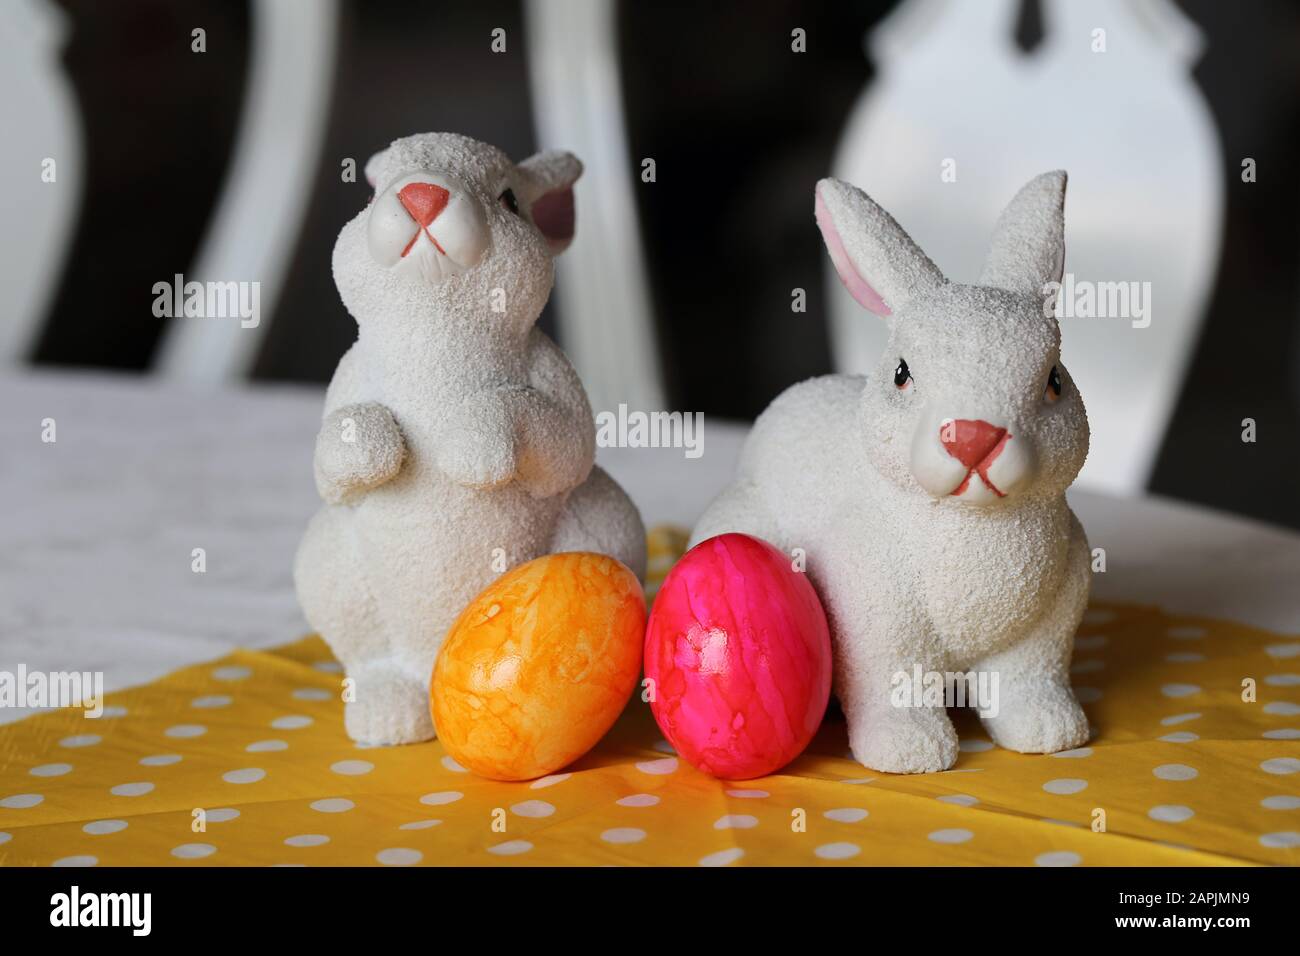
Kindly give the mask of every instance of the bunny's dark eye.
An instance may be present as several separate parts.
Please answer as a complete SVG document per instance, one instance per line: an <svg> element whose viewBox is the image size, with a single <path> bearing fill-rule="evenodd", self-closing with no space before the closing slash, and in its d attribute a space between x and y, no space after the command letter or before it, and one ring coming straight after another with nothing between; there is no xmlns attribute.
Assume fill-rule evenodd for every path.
<svg viewBox="0 0 1300 956"><path fill-rule="evenodd" d="M912 378L909 368L905 360L901 358L894 374L894 385L901 390L905 389Z"/></svg>
<svg viewBox="0 0 1300 956"><path fill-rule="evenodd" d="M519 215L520 211L517 199L512 189L507 188L499 195L499 200L503 206L515 215Z"/></svg>
<svg viewBox="0 0 1300 956"><path fill-rule="evenodd" d="M906 388L912 377L908 365L904 359L900 358L899 363L895 370L894 377L894 385L901 390Z"/></svg>
<svg viewBox="0 0 1300 956"><path fill-rule="evenodd" d="M1053 366L1050 372L1044 393L1044 397L1047 402L1052 403L1056 401L1061 396L1062 390L1062 382L1059 371L1058 366Z"/></svg>

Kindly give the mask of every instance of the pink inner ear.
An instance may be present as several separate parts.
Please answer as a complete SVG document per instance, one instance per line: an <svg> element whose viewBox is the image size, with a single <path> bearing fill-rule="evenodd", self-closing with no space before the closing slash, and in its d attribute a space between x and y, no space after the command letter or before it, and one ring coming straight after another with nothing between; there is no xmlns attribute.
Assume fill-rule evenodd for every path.
<svg viewBox="0 0 1300 956"><path fill-rule="evenodd" d="M858 303L873 313L883 317L891 315L892 311L879 294L858 272L848 255L819 189L815 197L815 217L832 261L842 282Z"/></svg>
<svg viewBox="0 0 1300 956"><path fill-rule="evenodd" d="M564 243L572 239L575 231L575 208L573 191L570 187L546 193L533 202L531 212L534 223L547 239L553 243Z"/></svg>

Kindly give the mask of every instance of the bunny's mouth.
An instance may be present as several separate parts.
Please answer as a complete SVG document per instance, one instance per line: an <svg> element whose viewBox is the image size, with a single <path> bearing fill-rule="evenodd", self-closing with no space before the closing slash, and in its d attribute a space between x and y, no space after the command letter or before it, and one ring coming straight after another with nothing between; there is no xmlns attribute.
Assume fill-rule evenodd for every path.
<svg viewBox="0 0 1300 956"><path fill-rule="evenodd" d="M1032 446L1023 438L1014 438L1010 428L981 419L939 418L933 414L923 418L913 434L909 465L913 476L921 487L936 500L956 500L965 505L986 506L1014 497L1032 475L1034 458Z"/></svg>
<svg viewBox="0 0 1300 956"><path fill-rule="evenodd" d="M372 259L380 266L434 285L472 269L488 253L491 237L481 202L461 182L433 171L416 170L400 178L377 194L369 208L366 225L367 246Z"/></svg>
<svg viewBox="0 0 1300 956"><path fill-rule="evenodd" d="M980 460L969 466L965 476L959 484L950 494L955 497L959 497L966 493L970 487L972 476L977 474L986 488L999 498L1003 498L1007 495L995 484L989 474L989 470L1006 447L1011 438L1009 433L1002 429L996 443Z"/></svg>
<svg viewBox="0 0 1300 956"><path fill-rule="evenodd" d="M966 493L970 486L972 476L977 474L987 488L1000 498L1006 497L1005 493L1000 490L988 476L986 466L982 465L970 469L957 487L951 492L949 496L960 497Z"/></svg>
<svg viewBox="0 0 1300 956"><path fill-rule="evenodd" d="M429 231L427 226L421 226L419 230L412 236L411 240L403 250L400 257L405 258L415 246L422 235L428 239L440 255L447 256L446 252L436 239Z"/></svg>
<svg viewBox="0 0 1300 956"><path fill-rule="evenodd" d="M951 459L965 468L965 473L949 496L984 503L1006 497L1006 492L996 484L990 476L990 471L1006 449L1012 437L1008 429L980 419L946 419L940 428L940 442ZM978 476L982 486L972 482L972 476Z"/></svg>
<svg viewBox="0 0 1300 956"><path fill-rule="evenodd" d="M426 226L417 231L403 250L399 259L393 268L400 271L412 269L427 283L434 285L465 272L467 268L454 259Z"/></svg>

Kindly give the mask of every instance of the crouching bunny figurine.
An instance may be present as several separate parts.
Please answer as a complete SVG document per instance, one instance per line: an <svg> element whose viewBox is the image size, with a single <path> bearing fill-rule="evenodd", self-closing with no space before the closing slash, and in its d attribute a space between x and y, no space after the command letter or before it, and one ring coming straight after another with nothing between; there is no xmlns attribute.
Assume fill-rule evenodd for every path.
<svg viewBox="0 0 1300 956"><path fill-rule="evenodd" d="M345 708L346 730L357 741L375 744L409 743L433 737L428 683L440 643L458 614L501 571L548 552L592 550L618 558L642 578L646 559L644 527L629 497L594 462L595 428L583 386L563 354L534 324L553 286L553 257L567 246L574 232L573 185L582 170L578 159L565 152L543 152L517 165L493 146L454 134L422 134L398 140L369 160L364 171L376 194L368 206L342 229L333 252L333 274L343 302L358 324L358 339L341 360L328 389L313 461L317 487L324 505L310 523L296 557L294 573L299 600L309 621L328 641L354 683Z"/></svg>
<svg viewBox="0 0 1300 956"><path fill-rule="evenodd" d="M980 702L984 726L998 746L1041 754L1079 746L1089 738L1089 724L1070 687L1072 642L1091 588L1086 535L1063 497L1087 456L1089 433L1084 406L1059 356L1060 328L1045 303L1045 286L1062 276L1064 172L1037 176L1016 195L999 220L979 284L950 283L890 216L859 189L831 178L817 184L815 214L834 266L857 302L889 322L889 344L872 376L831 375L800 383L779 396L758 420L743 452L738 477L711 505L694 531L692 543L725 531L747 532L806 554L807 568L828 612L833 637L835 690L846 715L852 753L863 765L886 772L939 772L955 763L959 742L941 701L908 693L917 674L982 676L994 699Z"/></svg>

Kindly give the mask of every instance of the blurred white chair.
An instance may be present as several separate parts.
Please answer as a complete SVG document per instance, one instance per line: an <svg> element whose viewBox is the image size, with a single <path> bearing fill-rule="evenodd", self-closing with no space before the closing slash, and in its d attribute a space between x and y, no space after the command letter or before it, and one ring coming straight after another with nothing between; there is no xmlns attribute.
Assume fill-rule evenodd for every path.
<svg viewBox="0 0 1300 956"><path fill-rule="evenodd" d="M594 410L614 410L620 402L635 410L662 410L665 398L635 200L635 164L628 147L618 60L615 4L610 0L568 0L562 3L526 0L525 10L532 102L540 147L569 148L585 162L585 173L578 185L578 227L574 243L558 261L557 308L560 342L582 377Z"/></svg>
<svg viewBox="0 0 1300 956"><path fill-rule="evenodd" d="M0 126L7 142L0 154L0 191L5 215L0 216L0 289L4 289L4 305L0 317L0 367L22 361L36 343L40 326L59 283L70 247L83 188L83 166L81 117L74 91L59 59L69 30L64 13L48 0L19 0L0 5ZM54 182L43 181L43 163L54 160Z"/></svg>
<svg viewBox="0 0 1300 956"><path fill-rule="evenodd" d="M1217 268L1223 217L1223 171L1214 120L1189 73L1201 50L1200 31L1167 0L1042 0L1045 40L1027 56L1013 44L1013 26L1020 0L905 0L869 37L869 51L879 72L852 112L834 162L834 175L861 186L894 215L951 279L969 282L977 279L997 213L1020 186L1038 172L1063 167L1071 174L1066 205L1066 270L1078 280L1151 282L1151 326L1137 329L1124 318L1062 318L1063 353L1086 401L1092 425L1092 447L1080 484L1126 494L1145 487L1188 364ZM839 369L860 372L874 366L884 341L884 325L860 309L827 268L832 294L832 344ZM947 160L955 162L956 181L940 180ZM1097 30L1104 30L1105 52L1092 52Z"/></svg>
<svg viewBox="0 0 1300 956"><path fill-rule="evenodd" d="M171 321L156 367L163 377L209 386L248 377L275 308L311 198L324 138L334 75L339 14L338 0L254 0L250 72L230 169L194 265L185 275L186 281L258 281L261 321L255 328L228 321Z"/></svg>

